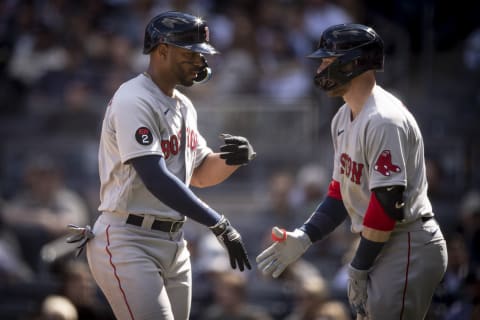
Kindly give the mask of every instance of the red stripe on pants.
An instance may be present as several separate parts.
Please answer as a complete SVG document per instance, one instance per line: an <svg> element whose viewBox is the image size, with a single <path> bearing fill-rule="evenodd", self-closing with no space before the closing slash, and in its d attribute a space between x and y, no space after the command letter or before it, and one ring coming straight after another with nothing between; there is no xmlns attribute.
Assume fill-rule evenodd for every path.
<svg viewBox="0 0 480 320"><path fill-rule="evenodd" d="M410 261L411 247L410 232L407 233L408 237L408 243L407 260L405 276L405 281L403 293L402 298L402 306L400 316L400 320L404 319L403 318L403 314L405 306L406 290L407 292L408 282L408 278Z"/></svg>
<svg viewBox="0 0 480 320"><path fill-rule="evenodd" d="M122 287L120 279L117 273L116 267L112 260L112 254L110 250L109 249L110 243L109 234L109 230L110 226L109 224L106 230L107 240L107 245L105 249L110 258L109 257L110 265L112 266L114 273L114 275L117 280L118 285L128 310L131 318L133 320L135 319L130 307L124 291Z"/></svg>

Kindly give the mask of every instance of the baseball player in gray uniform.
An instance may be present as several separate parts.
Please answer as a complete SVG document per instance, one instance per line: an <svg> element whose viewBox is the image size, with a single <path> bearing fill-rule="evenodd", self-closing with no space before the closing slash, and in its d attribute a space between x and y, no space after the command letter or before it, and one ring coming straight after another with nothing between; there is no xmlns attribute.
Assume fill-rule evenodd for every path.
<svg viewBox="0 0 480 320"><path fill-rule="evenodd" d="M288 265L298 259L315 241L319 241L331 232L349 216L352 232L359 234L361 238L353 259L349 265L348 299L357 319L398 319L410 320L423 319L428 311L434 291L441 280L446 269L447 261L446 243L434 215L427 193L427 182L425 172L423 138L414 117L397 98L376 84L375 70L382 70L384 58L383 41L372 28L358 24L343 24L330 27L322 34L318 48L308 57L321 61L314 82L331 97L341 96L345 102L334 117L331 124L331 132L334 149L334 164L332 180L327 195L307 221L296 229L288 232L278 227L272 229L273 244L257 256L258 267L265 274L278 277Z"/></svg>
<svg viewBox="0 0 480 320"><path fill-rule="evenodd" d="M228 252L232 268L241 270L251 267L240 235L225 218L196 197L188 186L205 187L215 185L223 181L242 165L246 165L256 154L245 137L222 135L225 141L220 153L213 153L197 129L197 114L190 100L176 89L177 85L188 86L207 80L211 72L203 55L218 53L209 43L209 31L206 22L200 18L184 13L171 11L157 15L146 26L144 42L144 54L150 54L150 63L147 71L122 84L111 99L104 117L99 150L100 197L99 216L93 228L72 227L76 232L68 242L80 242L80 249L86 244L87 259L94 278L105 295L117 319L134 320L189 319L191 299L191 271L190 256L182 229L186 216L210 228Z"/></svg>

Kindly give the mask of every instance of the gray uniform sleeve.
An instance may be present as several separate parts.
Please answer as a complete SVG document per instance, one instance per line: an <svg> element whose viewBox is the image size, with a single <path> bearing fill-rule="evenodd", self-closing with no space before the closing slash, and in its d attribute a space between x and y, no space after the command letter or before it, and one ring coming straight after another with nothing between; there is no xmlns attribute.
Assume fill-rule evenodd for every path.
<svg viewBox="0 0 480 320"><path fill-rule="evenodd" d="M141 98L133 97L126 97L124 94L114 98L110 107L112 110L112 124L116 136L120 157L123 163L135 157L154 154L163 155L161 147L159 130L158 126L155 122L153 113L148 105L142 102Z"/></svg>
<svg viewBox="0 0 480 320"><path fill-rule="evenodd" d="M378 122L370 128L367 132L366 138L367 142L366 159L369 166L370 183L369 188L370 190L377 187L397 185L402 186L406 186L406 149L407 137L405 132L401 126L391 122Z"/></svg>
<svg viewBox="0 0 480 320"><path fill-rule="evenodd" d="M199 132L198 137L198 143L196 149L195 158L195 162L194 166L195 168L199 166L207 155L214 152L207 146L207 144L205 139Z"/></svg>

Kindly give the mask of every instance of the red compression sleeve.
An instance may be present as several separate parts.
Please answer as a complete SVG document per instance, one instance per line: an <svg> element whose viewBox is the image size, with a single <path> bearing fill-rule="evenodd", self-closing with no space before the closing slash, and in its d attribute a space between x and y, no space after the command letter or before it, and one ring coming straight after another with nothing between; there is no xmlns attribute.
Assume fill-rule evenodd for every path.
<svg viewBox="0 0 480 320"><path fill-rule="evenodd" d="M337 200L342 200L341 192L340 189L340 185L338 181L334 180L333 179L329 185L327 196L331 197Z"/></svg>
<svg viewBox="0 0 480 320"><path fill-rule="evenodd" d="M384 209L378 200L374 192L372 192L369 204L363 221L363 225L370 228L383 231L390 231L394 229L395 223L396 221L387 215Z"/></svg>

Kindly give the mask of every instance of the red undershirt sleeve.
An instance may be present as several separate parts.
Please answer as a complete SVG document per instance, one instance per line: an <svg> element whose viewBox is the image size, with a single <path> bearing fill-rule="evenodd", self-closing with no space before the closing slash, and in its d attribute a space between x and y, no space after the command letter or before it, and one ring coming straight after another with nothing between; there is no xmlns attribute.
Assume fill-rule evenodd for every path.
<svg viewBox="0 0 480 320"><path fill-rule="evenodd" d="M371 192L370 200L365 216L363 220L363 225L370 228L383 231L390 231L394 229L396 221L387 215L387 214L375 195L375 192Z"/></svg>
<svg viewBox="0 0 480 320"><path fill-rule="evenodd" d="M340 189L340 185L338 181L334 180L332 180L329 185L327 196L331 197L337 200L342 200L341 192Z"/></svg>

